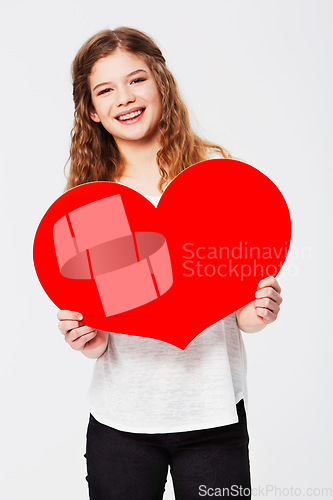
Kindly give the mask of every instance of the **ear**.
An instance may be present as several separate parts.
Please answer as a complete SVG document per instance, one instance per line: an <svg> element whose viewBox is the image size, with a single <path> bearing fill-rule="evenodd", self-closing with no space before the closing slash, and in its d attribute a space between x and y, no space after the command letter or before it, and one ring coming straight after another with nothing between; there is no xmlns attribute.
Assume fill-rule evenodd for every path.
<svg viewBox="0 0 333 500"><path fill-rule="evenodd" d="M90 104L89 109L89 115L92 120L97 123L99 123L101 121L95 109L92 104Z"/></svg>

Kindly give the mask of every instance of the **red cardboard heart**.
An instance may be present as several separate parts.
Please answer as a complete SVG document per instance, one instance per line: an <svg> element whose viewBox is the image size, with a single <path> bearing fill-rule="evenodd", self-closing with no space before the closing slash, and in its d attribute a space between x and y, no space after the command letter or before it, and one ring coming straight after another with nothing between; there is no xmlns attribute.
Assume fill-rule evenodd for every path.
<svg viewBox="0 0 333 500"><path fill-rule="evenodd" d="M253 300L259 281L269 275L276 276L283 265L290 245L291 225L289 210L281 193L270 179L252 166L236 160L215 159L198 163L180 173L167 187L156 208L144 197L131 188L111 182L96 182L84 184L65 192L46 212L37 230L34 243L34 264L39 279L46 293L59 308L82 312L84 324L101 330L158 339L183 349L204 329Z"/></svg>

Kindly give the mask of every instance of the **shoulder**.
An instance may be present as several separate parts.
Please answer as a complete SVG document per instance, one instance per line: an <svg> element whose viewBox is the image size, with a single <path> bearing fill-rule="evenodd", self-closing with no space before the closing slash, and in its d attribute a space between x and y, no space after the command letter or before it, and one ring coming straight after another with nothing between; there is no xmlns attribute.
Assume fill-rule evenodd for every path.
<svg viewBox="0 0 333 500"><path fill-rule="evenodd" d="M219 150L210 147L206 149L207 159L224 159L223 155L222 154Z"/></svg>

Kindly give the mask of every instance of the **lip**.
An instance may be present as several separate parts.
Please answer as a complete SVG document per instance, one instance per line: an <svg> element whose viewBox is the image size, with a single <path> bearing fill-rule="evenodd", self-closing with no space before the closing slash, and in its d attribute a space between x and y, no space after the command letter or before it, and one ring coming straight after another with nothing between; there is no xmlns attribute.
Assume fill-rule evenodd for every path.
<svg viewBox="0 0 333 500"><path fill-rule="evenodd" d="M135 112L140 110L144 110L147 108L143 107L134 107L136 108L132 108L128 110L124 111L120 113L114 117L116 119L120 117L121 116L132 113L133 112Z"/></svg>

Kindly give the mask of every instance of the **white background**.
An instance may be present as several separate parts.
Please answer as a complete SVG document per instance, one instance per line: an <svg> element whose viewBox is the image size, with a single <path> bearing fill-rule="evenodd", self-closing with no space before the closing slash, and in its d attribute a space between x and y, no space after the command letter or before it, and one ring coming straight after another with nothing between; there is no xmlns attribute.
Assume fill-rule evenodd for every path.
<svg viewBox="0 0 333 500"><path fill-rule="evenodd" d="M194 127L198 133L219 143L270 177L284 194L292 216L292 248L279 278L284 300L278 320L256 335L243 334L248 354L249 419L252 483L258 498L293 497L291 487L301 489L305 499L307 488L333 488L332 477L332 266L331 197L332 175L333 2L322 0L278 0L181 2L173 0L161 3L148 0L119 2L98 0L60 2L14 1L3 4L1 11L1 252L2 266L1 295L1 474L0 495L3 500L81 500L88 498L85 477L85 435L88 418L87 395L94 363L68 347L57 327L56 308L46 296L35 275L32 259L33 238L40 220L47 209L62 192L65 182L62 170L68 157L69 137L73 113L70 64L81 44L98 30L125 25L138 28L150 34L160 46L180 86L183 97L189 107ZM279 215L270 201L262 192L262 211L270 211L272 224L279 225ZM173 487L169 476L165 500L173 499ZM260 212L252 215L260 223Z"/></svg>

